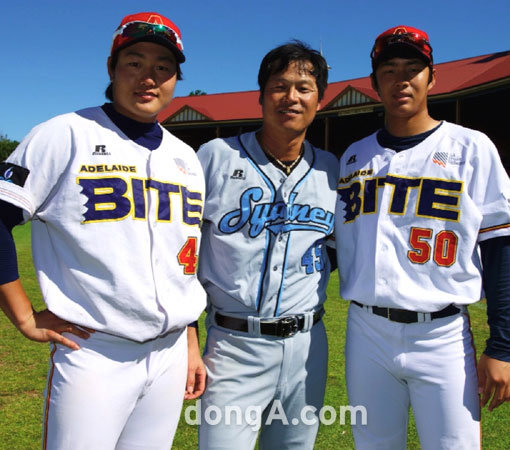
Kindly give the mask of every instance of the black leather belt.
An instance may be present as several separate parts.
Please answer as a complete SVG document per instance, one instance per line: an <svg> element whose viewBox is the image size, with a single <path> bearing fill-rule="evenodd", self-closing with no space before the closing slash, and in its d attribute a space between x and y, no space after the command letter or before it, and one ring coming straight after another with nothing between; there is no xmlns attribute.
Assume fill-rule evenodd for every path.
<svg viewBox="0 0 510 450"><path fill-rule="evenodd" d="M305 324L305 319L304 315L295 315L291 316L285 316L280 318L270 319L264 319L260 321L260 331L262 335L267 335L279 337L289 337L294 335L303 329ZM219 326L233 330L239 331L248 332L248 319L226 316L216 312L215 317L216 322ZM313 313L313 326L320 321L323 313L323 309Z"/></svg>
<svg viewBox="0 0 510 450"><path fill-rule="evenodd" d="M418 317L419 314L429 314L432 320L433 319L448 317L456 314L460 312L460 309L452 304L439 311L430 313L418 313L418 312L400 309L379 307L377 306L372 306L372 313L379 316L384 317L392 321L402 323L415 323L419 322ZM368 306L355 301L351 302L360 307L365 308Z"/></svg>

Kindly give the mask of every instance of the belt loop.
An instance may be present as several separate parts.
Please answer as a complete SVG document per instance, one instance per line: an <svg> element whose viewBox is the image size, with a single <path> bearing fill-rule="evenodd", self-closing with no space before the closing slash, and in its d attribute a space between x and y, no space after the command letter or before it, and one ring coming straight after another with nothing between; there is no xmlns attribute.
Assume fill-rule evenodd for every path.
<svg viewBox="0 0 510 450"><path fill-rule="evenodd" d="M311 329L313 325L314 313L313 311L310 311L303 314L304 321L303 324L302 332L307 332Z"/></svg>
<svg viewBox="0 0 510 450"><path fill-rule="evenodd" d="M216 320L216 311L213 311L209 314L208 313L206 317L206 321L209 320L210 320L212 325L218 326L218 324ZM206 330L208 329L208 325L206 322Z"/></svg>
<svg viewBox="0 0 510 450"><path fill-rule="evenodd" d="M260 318L258 317L252 316L248 316L247 318L248 332L249 334L254 336L257 337L261 336L260 323Z"/></svg>
<svg viewBox="0 0 510 450"><path fill-rule="evenodd" d="M432 318L431 313L425 313L417 312L417 322L420 323L427 322L431 322L432 320Z"/></svg>

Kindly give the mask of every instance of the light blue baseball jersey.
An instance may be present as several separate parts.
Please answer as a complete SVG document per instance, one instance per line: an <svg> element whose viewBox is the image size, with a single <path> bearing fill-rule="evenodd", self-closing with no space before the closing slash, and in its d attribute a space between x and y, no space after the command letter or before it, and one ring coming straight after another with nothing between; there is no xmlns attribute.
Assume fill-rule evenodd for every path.
<svg viewBox="0 0 510 450"><path fill-rule="evenodd" d="M326 297L325 291L329 277L330 266L324 243L333 232L338 162L334 155L314 147L305 141L303 158L288 176L269 161L258 143L254 131L239 136L212 140L201 147L197 153L206 177L206 195L200 259L199 277L208 294L209 301L216 310L238 315L257 315L261 317L274 317L319 309Z"/></svg>

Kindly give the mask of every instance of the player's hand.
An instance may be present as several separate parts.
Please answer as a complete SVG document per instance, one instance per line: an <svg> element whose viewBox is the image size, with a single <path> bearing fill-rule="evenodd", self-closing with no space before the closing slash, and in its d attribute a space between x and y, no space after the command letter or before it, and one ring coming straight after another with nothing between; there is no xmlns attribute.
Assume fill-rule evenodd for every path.
<svg viewBox="0 0 510 450"><path fill-rule="evenodd" d="M188 368L185 393L184 398L187 400L195 399L201 396L205 389L207 375L205 366L200 355L200 349L198 339L198 328L189 325L187 329L188 349Z"/></svg>
<svg viewBox="0 0 510 450"><path fill-rule="evenodd" d="M88 328L80 327L74 324L60 318L46 309L39 312L35 312L26 320L17 326L19 330L26 338L39 342L55 342L68 347L73 350L77 350L81 347L73 341L62 335L62 333L70 333L84 339L88 339L90 335L94 330Z"/></svg>
<svg viewBox="0 0 510 450"><path fill-rule="evenodd" d="M477 372L478 370L478 389L481 396L481 407L485 406L490 401L488 408L491 411L505 402L510 402L510 362L501 361L482 354L478 363Z"/></svg>
<svg viewBox="0 0 510 450"><path fill-rule="evenodd" d="M206 379L206 369L202 359L199 354L192 358L188 354L188 372L186 386L186 390L184 398L187 400L195 399L201 396L205 389Z"/></svg>

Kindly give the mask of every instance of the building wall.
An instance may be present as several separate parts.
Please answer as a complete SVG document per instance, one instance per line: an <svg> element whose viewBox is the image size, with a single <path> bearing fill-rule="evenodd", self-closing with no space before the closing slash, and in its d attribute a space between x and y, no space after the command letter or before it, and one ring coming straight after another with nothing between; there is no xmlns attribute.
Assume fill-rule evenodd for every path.
<svg viewBox="0 0 510 450"><path fill-rule="evenodd" d="M507 110L510 100L510 84L500 88L488 91L483 91L469 95L439 99L432 98L429 102L429 111L431 116L438 120L444 120L482 131L488 135L497 146L506 169L510 174L510 115ZM309 128L307 134L307 139L314 145L332 152L339 157L350 144L372 133L384 125L384 113L381 105L375 105L373 112L349 115L339 115L339 110L320 112ZM199 122L176 125L165 125L167 129L197 150L201 144L217 137L226 137L260 128L262 121L252 121L244 123L228 123L204 124Z"/></svg>

